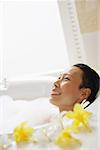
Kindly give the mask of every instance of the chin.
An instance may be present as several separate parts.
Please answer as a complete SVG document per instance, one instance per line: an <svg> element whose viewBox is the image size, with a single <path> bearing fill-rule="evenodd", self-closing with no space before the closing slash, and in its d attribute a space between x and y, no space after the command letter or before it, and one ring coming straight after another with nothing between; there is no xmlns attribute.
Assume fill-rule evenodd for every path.
<svg viewBox="0 0 100 150"><path fill-rule="evenodd" d="M52 104L54 101L52 98L53 97L50 97L49 100Z"/></svg>
<svg viewBox="0 0 100 150"><path fill-rule="evenodd" d="M51 104L58 106L57 104L58 100L51 97L50 96L49 100Z"/></svg>

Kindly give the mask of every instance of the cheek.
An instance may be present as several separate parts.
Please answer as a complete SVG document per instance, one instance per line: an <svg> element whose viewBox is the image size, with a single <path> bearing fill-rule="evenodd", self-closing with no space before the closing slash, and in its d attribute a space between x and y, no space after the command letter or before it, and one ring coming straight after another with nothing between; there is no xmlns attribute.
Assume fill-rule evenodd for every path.
<svg viewBox="0 0 100 150"><path fill-rule="evenodd" d="M74 86L70 85L72 84L67 83L66 84L62 84L61 87L61 89L62 93L66 95L70 92L74 91Z"/></svg>
<svg viewBox="0 0 100 150"><path fill-rule="evenodd" d="M61 88L62 92L62 95L66 97L67 99L67 97L72 98L77 98L77 97L79 94L79 89L75 84L71 85L73 84L64 84L64 86L63 84Z"/></svg>

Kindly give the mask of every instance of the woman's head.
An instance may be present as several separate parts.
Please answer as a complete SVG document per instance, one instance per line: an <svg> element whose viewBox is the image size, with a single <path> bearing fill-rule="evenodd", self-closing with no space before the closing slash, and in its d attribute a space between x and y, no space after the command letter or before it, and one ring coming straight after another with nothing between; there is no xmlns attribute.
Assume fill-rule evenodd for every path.
<svg viewBox="0 0 100 150"><path fill-rule="evenodd" d="M75 103L80 103L85 99L86 99L91 103L93 102L96 97L96 95L99 89L99 77L97 73L92 69L88 66L84 64L77 64L73 66L72 67L69 71L68 71L63 74L61 74L57 80L57 81L54 82L54 88L52 89L51 96L51 102L59 107L60 111L67 110L72 110Z"/></svg>
<svg viewBox="0 0 100 150"><path fill-rule="evenodd" d="M89 104L89 106L92 102L93 103L97 96L97 94L99 90L99 87L100 83L99 85L100 79L100 78L98 74L93 69L88 66L84 64L75 64L77 65L73 65L81 69L83 73L82 74L82 82L80 86L80 88L90 88L91 89L91 93L87 99L87 101L91 102Z"/></svg>

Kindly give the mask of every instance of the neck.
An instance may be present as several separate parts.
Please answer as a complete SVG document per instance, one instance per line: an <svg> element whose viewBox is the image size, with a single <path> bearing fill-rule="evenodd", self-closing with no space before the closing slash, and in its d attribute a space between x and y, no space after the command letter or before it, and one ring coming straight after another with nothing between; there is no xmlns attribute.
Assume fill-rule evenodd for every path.
<svg viewBox="0 0 100 150"><path fill-rule="evenodd" d="M65 111L72 111L73 110L73 106L59 106L59 110L60 112Z"/></svg>

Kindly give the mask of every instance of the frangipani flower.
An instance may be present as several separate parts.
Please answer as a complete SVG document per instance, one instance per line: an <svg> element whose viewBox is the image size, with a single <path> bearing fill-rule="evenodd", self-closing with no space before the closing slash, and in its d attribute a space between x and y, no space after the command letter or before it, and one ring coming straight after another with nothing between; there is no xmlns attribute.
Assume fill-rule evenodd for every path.
<svg viewBox="0 0 100 150"><path fill-rule="evenodd" d="M89 120L89 118L92 113L85 110L81 105L77 103L76 105L75 103L74 110L72 111L70 111L66 113L66 115L69 119L73 119L72 125L72 129L76 130L81 126L85 127L89 129L90 129Z"/></svg>
<svg viewBox="0 0 100 150"><path fill-rule="evenodd" d="M34 129L33 128L29 126L27 122L23 122L17 126L14 130L13 137L14 135L14 138L17 143L30 141L33 133L34 131Z"/></svg>
<svg viewBox="0 0 100 150"><path fill-rule="evenodd" d="M63 148L70 147L78 145L82 144L81 143L79 140L72 136L69 130L65 129L60 133L60 134L56 140L55 143L56 144Z"/></svg>

